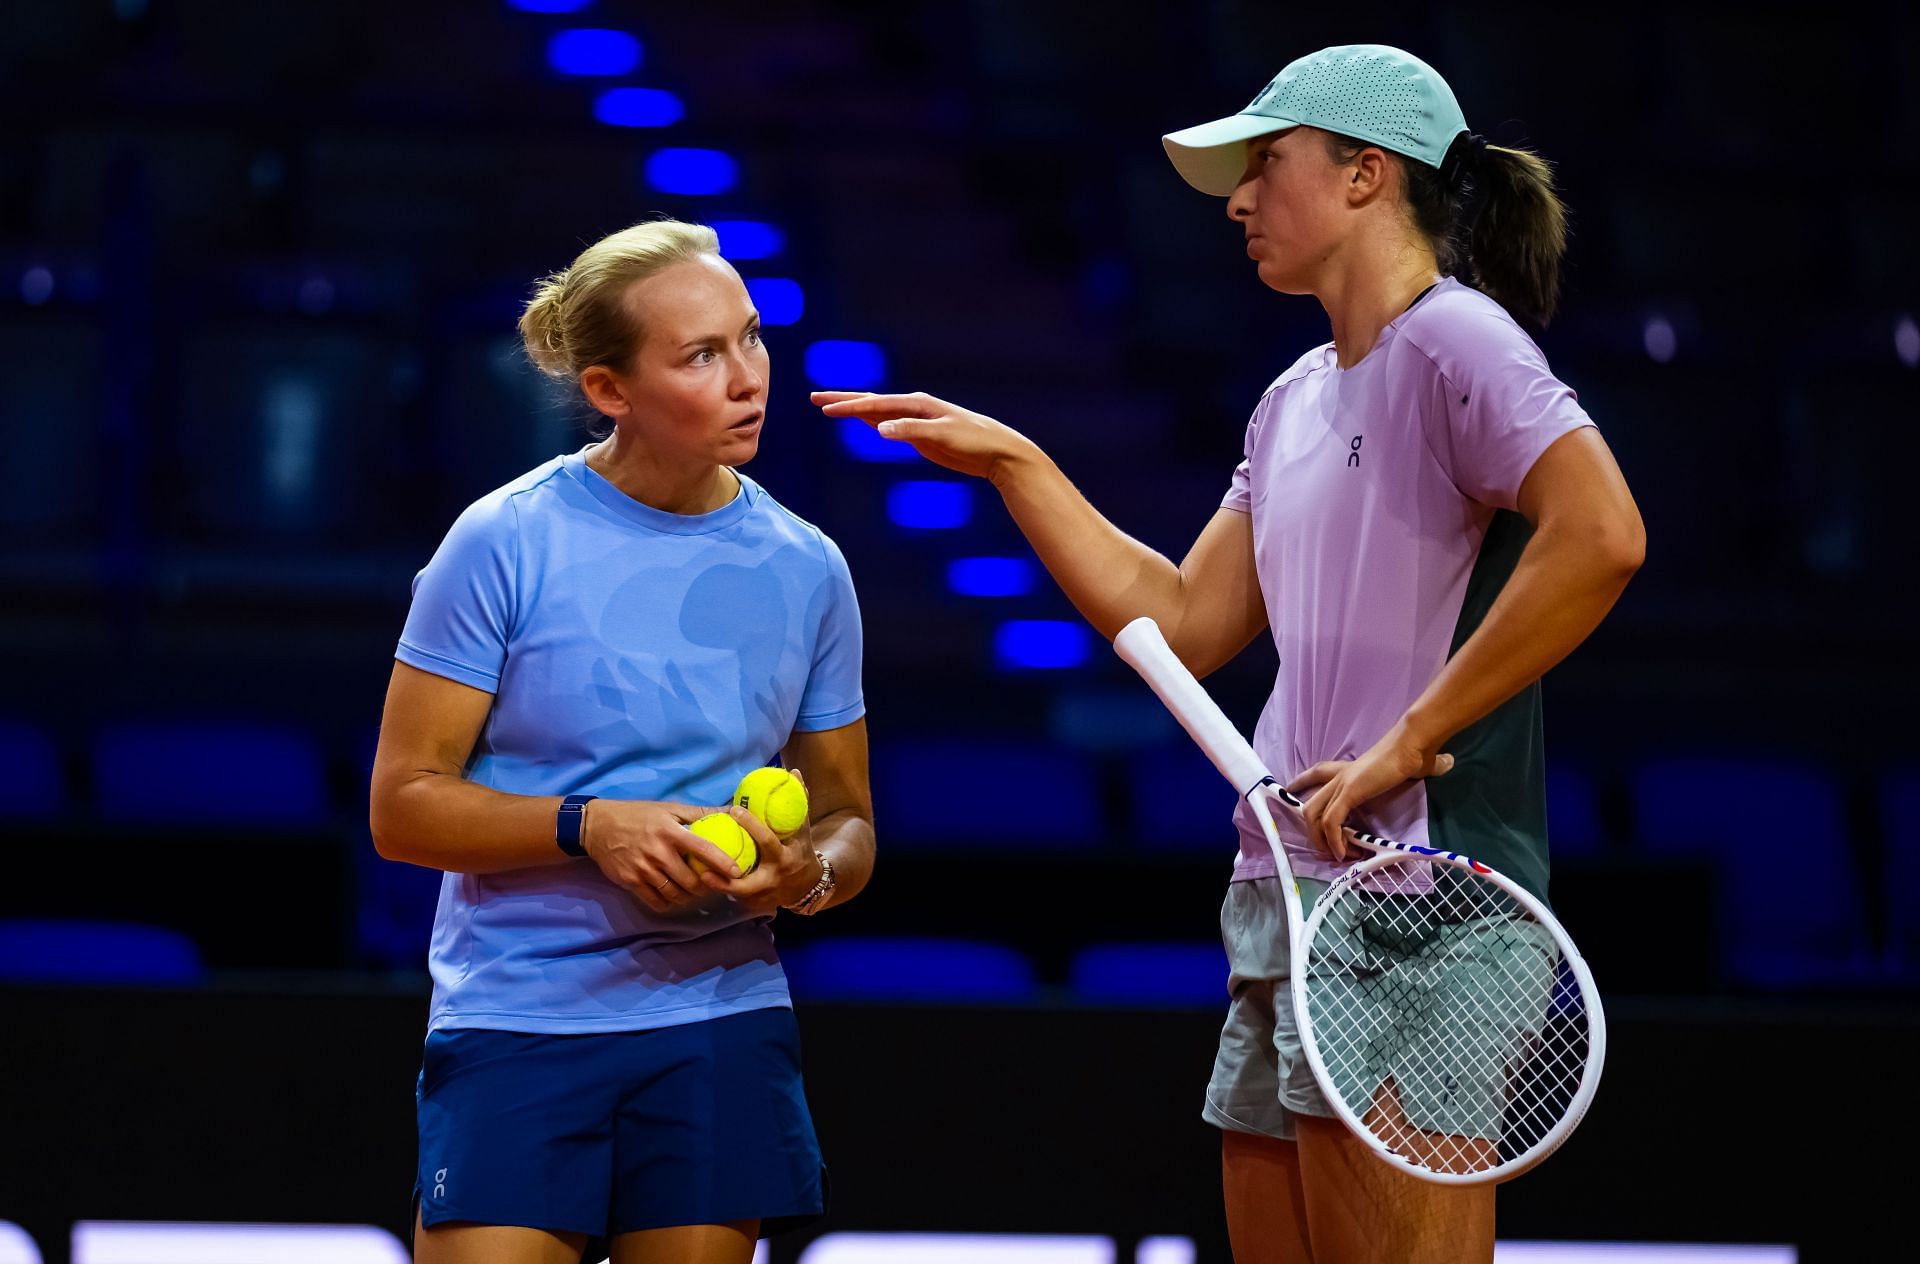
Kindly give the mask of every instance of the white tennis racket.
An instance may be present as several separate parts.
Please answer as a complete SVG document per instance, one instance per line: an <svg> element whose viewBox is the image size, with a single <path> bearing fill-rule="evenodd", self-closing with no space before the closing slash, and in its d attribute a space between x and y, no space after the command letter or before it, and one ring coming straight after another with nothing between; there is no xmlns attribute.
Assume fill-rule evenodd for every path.
<svg viewBox="0 0 1920 1264"><path fill-rule="evenodd" d="M1292 994L1303 1050L1318 1084L1342 1121L1383 1159L1429 1181L1464 1184L1506 1180L1538 1164L1559 1146L1583 1117L1597 1087L1606 1045L1603 1009L1588 968L1557 919L1527 890L1477 860L1349 829L1349 836L1374 852L1333 881L1303 920L1300 894L1270 810L1274 800L1298 811L1304 804L1275 781L1248 743L1169 648L1154 620L1141 617L1123 629L1113 643L1253 809L1275 858L1288 915Z"/></svg>

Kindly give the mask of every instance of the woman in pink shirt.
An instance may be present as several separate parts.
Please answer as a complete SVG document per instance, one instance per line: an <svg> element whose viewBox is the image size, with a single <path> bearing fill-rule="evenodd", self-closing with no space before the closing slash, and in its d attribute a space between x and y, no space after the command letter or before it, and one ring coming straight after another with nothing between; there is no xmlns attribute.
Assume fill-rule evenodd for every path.
<svg viewBox="0 0 1920 1264"><path fill-rule="evenodd" d="M1643 559L1644 530L1609 448L1518 321L1544 325L1556 306L1565 221L1546 163L1527 151L1491 146L1468 129L1452 92L1433 68L1399 49L1360 44L1323 50L1290 64L1241 113L1166 136L1166 151L1188 184L1225 199L1261 280L1273 290L1318 298L1331 320L1332 341L1301 356L1262 396L1247 427L1245 454L1220 508L1179 564L1135 541L1097 512L1037 445L1003 423L930 396L817 392L828 414L860 418L947 468L991 480L1043 563L1083 615L1109 639L1136 616L1153 616L1186 666L1203 678L1269 630L1280 654L1280 672L1253 739L1260 756L1310 797L1304 816L1280 823L1306 901L1349 862L1344 825L1479 856L1546 898L1547 859L1538 680L1597 627ZM1235 1256L1240 1262L1491 1261L1494 1240L1493 1187L1428 1184L1378 1161L1334 1117L1301 1057L1289 999L1286 927L1271 859L1252 820L1240 820L1241 854L1222 912L1233 996L1203 1114L1223 1131L1223 1183Z"/></svg>

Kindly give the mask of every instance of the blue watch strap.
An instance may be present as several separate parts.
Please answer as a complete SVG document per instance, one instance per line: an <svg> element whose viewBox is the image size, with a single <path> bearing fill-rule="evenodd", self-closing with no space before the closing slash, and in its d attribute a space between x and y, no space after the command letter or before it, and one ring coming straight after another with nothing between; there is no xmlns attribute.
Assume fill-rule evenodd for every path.
<svg viewBox="0 0 1920 1264"><path fill-rule="evenodd" d="M561 850L571 856L583 857L587 854L581 839L585 805L598 797L593 795L575 794L564 798L558 810L556 828L556 841Z"/></svg>

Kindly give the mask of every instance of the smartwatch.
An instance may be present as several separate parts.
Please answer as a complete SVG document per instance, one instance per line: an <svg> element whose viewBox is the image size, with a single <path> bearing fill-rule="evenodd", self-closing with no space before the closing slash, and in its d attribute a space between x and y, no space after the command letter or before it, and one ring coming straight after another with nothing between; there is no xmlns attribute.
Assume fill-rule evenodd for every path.
<svg viewBox="0 0 1920 1264"><path fill-rule="evenodd" d="M559 849L573 857L585 857L587 853L582 842L582 831L585 805L598 797L586 794L566 795L558 809L556 825L556 841Z"/></svg>

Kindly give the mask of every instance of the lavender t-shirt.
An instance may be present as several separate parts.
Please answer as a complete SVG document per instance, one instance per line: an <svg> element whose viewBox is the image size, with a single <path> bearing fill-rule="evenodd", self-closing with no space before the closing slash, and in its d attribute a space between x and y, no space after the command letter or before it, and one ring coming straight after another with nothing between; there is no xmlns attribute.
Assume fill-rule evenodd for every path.
<svg viewBox="0 0 1920 1264"><path fill-rule="evenodd" d="M1303 355L1262 397L1246 430L1245 453L1223 506L1252 515L1257 572L1281 666L1255 732L1254 747L1283 780L1321 761L1357 758L1396 724L1466 636L1509 573L1528 528L1514 511L1521 483L1545 448L1572 430L1592 424L1570 389L1554 377L1538 347L1494 300L1448 277L1385 328L1368 356L1342 371L1331 343ZM1545 886L1544 806L1537 832L1490 814L1465 828L1476 837L1436 837L1429 786L1484 803L1541 801L1537 744L1524 734L1477 743L1469 732L1448 747L1461 761L1446 778L1410 783L1369 803L1354 823L1405 842L1446 846L1485 858L1530 885ZM1283 811L1275 817L1297 875L1328 879L1343 868L1307 845L1297 817ZM1244 802L1235 817L1242 845L1235 880L1271 875L1275 867L1260 827ZM1538 727L1537 691L1488 720ZM1489 530L1515 543L1495 566Z"/></svg>

